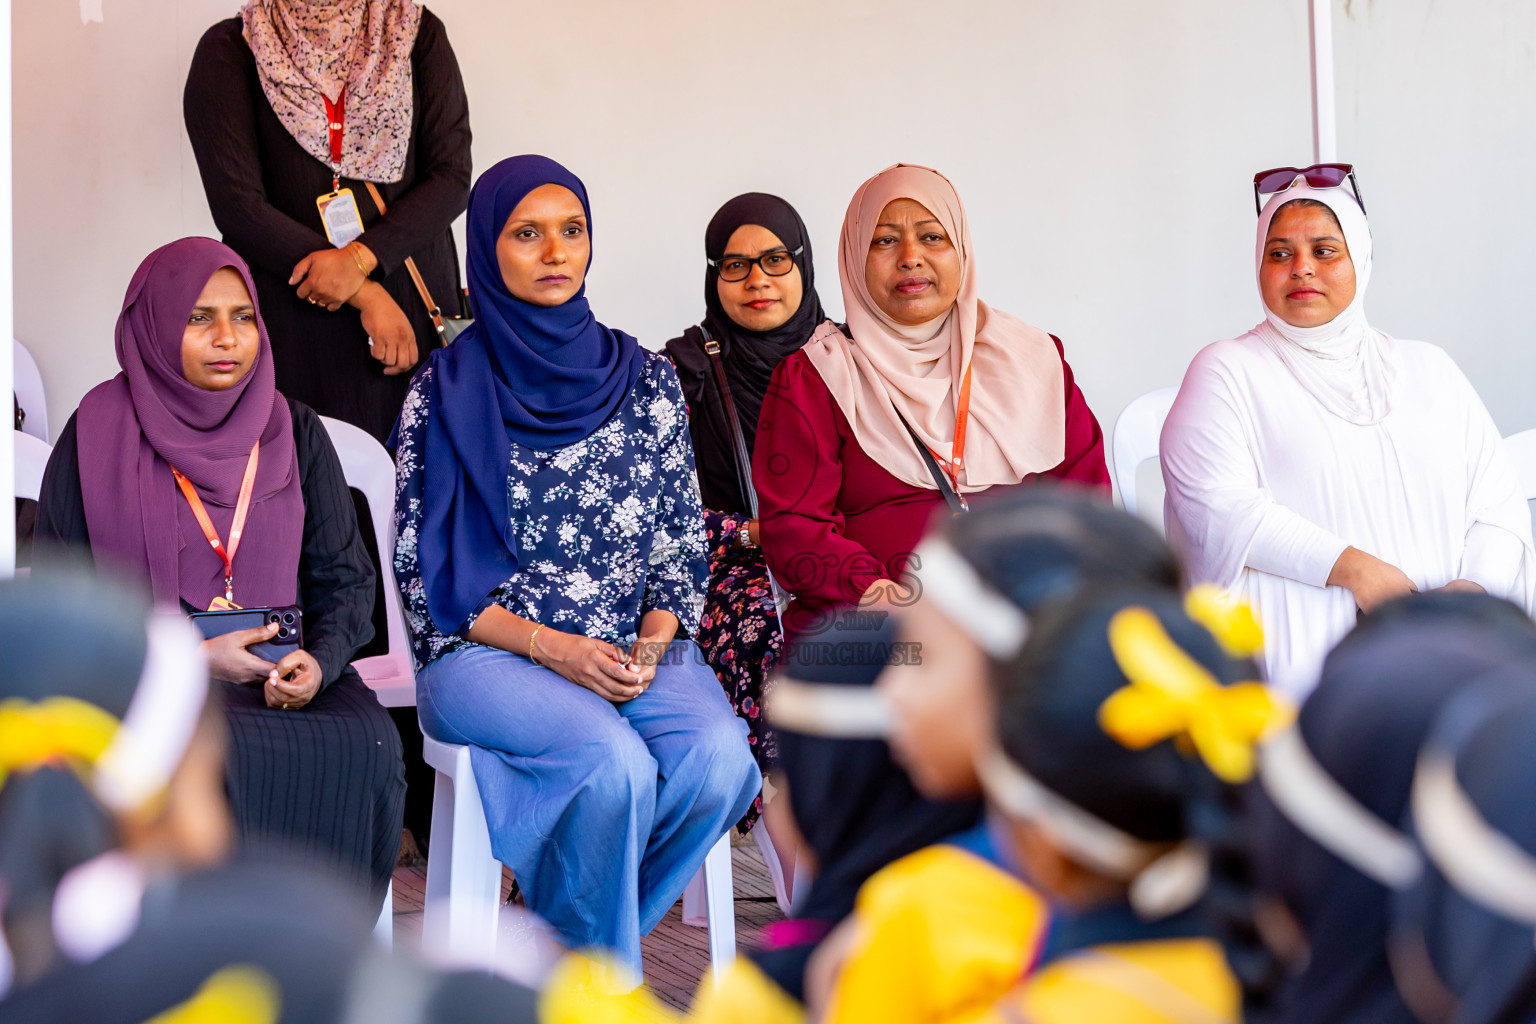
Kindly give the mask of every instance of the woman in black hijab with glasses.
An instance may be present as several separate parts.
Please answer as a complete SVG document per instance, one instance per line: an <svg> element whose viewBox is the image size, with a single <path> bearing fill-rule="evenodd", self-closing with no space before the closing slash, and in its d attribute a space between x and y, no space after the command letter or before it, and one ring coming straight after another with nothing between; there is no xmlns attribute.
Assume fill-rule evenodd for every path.
<svg viewBox="0 0 1536 1024"><path fill-rule="evenodd" d="M689 407L690 427L711 550L711 578L698 641L739 716L748 721L753 754L766 773L777 759L762 713L763 684L769 668L778 658L783 640L767 568L757 544L756 496L751 484L751 459L759 412L773 371L782 359L801 348L826 316L815 290L810 240L801 217L785 199L762 193L747 193L729 200L715 215L706 230L705 319L665 346L676 366ZM762 808L760 799L739 825L744 833L751 828Z"/></svg>

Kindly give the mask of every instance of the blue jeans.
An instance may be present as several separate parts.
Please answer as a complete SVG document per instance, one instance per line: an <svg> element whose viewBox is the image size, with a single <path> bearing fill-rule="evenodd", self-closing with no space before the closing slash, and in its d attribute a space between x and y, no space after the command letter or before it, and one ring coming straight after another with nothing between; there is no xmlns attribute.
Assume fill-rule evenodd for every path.
<svg viewBox="0 0 1536 1024"><path fill-rule="evenodd" d="M746 724L734 714L717 679L692 640L675 640L648 690L630 702L615 704L520 656L484 646L465 647L429 663L417 676L418 713L425 729L441 741L468 744L496 858L514 870L528 907L554 926L573 948L603 947L640 972L640 935L649 932L674 904L715 843L750 806L762 782L749 748Z"/></svg>

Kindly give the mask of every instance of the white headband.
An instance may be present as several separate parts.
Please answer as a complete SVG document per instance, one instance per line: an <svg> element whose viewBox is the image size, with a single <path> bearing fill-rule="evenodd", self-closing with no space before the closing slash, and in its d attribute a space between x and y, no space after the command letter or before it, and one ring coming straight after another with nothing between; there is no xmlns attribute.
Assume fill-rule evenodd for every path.
<svg viewBox="0 0 1536 1024"><path fill-rule="evenodd" d="M765 699L768 718L775 727L807 735L835 738L884 738L891 733L894 720L892 708L883 695L869 686L817 684L780 676Z"/></svg>
<svg viewBox="0 0 1536 1024"><path fill-rule="evenodd" d="M1131 879L1158 856L1159 847L1134 837L1051 791L995 746L990 746L977 756L976 767L984 792L1009 816L1036 823L1047 829L1073 859L1103 874L1120 879Z"/></svg>
<svg viewBox="0 0 1536 1024"><path fill-rule="evenodd" d="M1428 855L1454 887L1489 910L1526 926L1536 925L1536 857L1489 824L1457 780L1453 755L1443 750L1431 749L1421 753L1416 769L1412 794L1413 819L1417 833Z"/></svg>
<svg viewBox="0 0 1536 1024"><path fill-rule="evenodd" d="M1279 810L1308 837L1378 883L1393 889L1403 890L1418 880L1423 863L1413 841L1366 809L1315 760L1297 726L1293 725L1267 741L1260 749L1262 787Z"/></svg>
<svg viewBox="0 0 1536 1024"><path fill-rule="evenodd" d="M94 789L98 797L112 809L122 812L138 809L164 789L185 755L208 694L208 668L199 633L183 615L157 611L146 621L147 647L139 684L112 741L94 764Z"/></svg>
<svg viewBox="0 0 1536 1024"><path fill-rule="evenodd" d="M931 537L921 542L916 551L918 569L916 573L924 594L991 657L1000 661L1012 658L1022 647L1028 634L1028 619L1018 607L984 583L969 563L946 541L938 537Z"/></svg>
<svg viewBox="0 0 1536 1024"><path fill-rule="evenodd" d="M1069 858L1107 876L1128 882L1128 902L1143 920L1156 920L1178 912L1193 904L1206 889L1209 875L1208 853L1200 843L1188 839L1169 850L1163 845L1138 839L1053 792L992 744L977 757L978 777L987 796L1008 816L1033 823L1047 832Z"/></svg>

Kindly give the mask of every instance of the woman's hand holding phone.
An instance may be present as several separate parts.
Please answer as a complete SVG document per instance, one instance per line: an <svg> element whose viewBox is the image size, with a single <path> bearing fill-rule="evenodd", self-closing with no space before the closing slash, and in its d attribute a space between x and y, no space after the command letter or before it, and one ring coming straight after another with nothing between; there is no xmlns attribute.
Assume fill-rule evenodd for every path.
<svg viewBox="0 0 1536 1024"><path fill-rule="evenodd" d="M250 653L246 648L251 645L273 639L278 631L280 623L274 622L263 626L233 631L203 641L203 650L208 659L210 674L215 678L239 684L251 684L265 679L274 667L271 663Z"/></svg>

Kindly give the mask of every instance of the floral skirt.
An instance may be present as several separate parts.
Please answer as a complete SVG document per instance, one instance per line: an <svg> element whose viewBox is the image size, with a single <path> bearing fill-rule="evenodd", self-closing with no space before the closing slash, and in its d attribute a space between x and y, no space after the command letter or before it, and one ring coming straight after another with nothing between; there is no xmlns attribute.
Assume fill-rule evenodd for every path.
<svg viewBox="0 0 1536 1024"><path fill-rule="evenodd" d="M731 524L745 523L745 517L708 513L707 518L711 544L711 575L697 641L738 716L747 721L752 754L765 774L773 768L777 759L777 747L762 710L769 671L780 657L783 639L766 565L759 551L731 551L728 542L718 538L730 536ZM761 795L736 826L745 836L761 813Z"/></svg>

